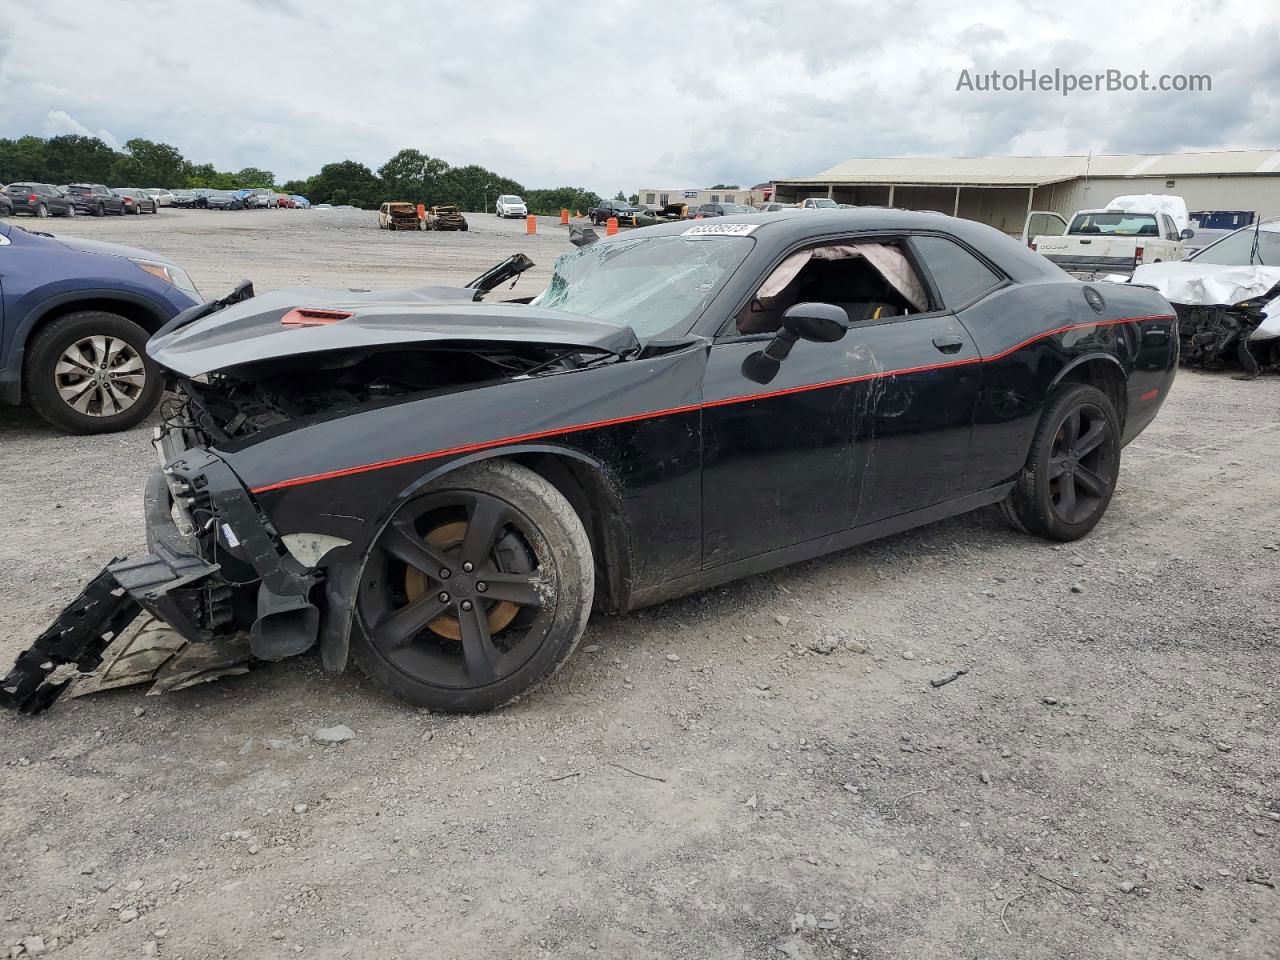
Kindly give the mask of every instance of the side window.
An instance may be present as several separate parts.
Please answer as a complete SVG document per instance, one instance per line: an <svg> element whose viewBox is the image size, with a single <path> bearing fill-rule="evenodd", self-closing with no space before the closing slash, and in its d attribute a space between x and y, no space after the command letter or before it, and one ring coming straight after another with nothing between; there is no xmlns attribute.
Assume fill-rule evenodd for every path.
<svg viewBox="0 0 1280 960"><path fill-rule="evenodd" d="M1180 232L1172 220L1168 215L1163 215L1163 218L1166 230L1166 238L1175 241L1180 239Z"/></svg>
<svg viewBox="0 0 1280 960"><path fill-rule="evenodd" d="M970 303L1002 282L1003 278L955 242L941 237L919 237L914 240L948 308L957 309Z"/></svg>
<svg viewBox="0 0 1280 960"><path fill-rule="evenodd" d="M930 308L929 298L902 240L894 238L875 240L852 238L846 241L802 249L786 257L764 280L753 297L735 319L737 333L749 335L776 331L780 328L782 315L789 307L802 302L817 302L831 304L844 310L851 324L882 321L927 312Z"/></svg>
<svg viewBox="0 0 1280 960"><path fill-rule="evenodd" d="M1065 229L1065 224L1060 218L1048 213L1037 213L1029 218L1027 234L1029 239L1039 236L1057 236L1062 235Z"/></svg>

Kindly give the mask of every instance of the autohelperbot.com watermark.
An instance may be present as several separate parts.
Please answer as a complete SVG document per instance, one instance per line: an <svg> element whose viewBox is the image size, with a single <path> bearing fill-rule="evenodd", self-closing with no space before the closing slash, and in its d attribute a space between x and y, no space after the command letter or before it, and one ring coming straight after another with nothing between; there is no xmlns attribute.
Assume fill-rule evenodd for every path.
<svg viewBox="0 0 1280 960"><path fill-rule="evenodd" d="M991 93L1015 93L1022 92L1055 93L1065 97L1078 92L1099 93L1156 92L1202 93L1212 91L1212 76L1208 74L1152 73L1145 70L1135 72L1113 69L1087 73L1066 71L1056 68L1050 71L1031 68L1014 71L981 71L961 70L954 89L958 92Z"/></svg>

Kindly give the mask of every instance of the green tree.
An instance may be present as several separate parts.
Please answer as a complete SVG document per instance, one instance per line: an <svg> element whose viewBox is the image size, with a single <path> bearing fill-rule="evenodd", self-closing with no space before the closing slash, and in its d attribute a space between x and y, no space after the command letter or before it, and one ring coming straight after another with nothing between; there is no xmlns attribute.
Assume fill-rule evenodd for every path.
<svg viewBox="0 0 1280 960"><path fill-rule="evenodd" d="M178 149L170 145L135 137L126 142L125 147L134 164L133 171L135 184L141 186L156 186L171 187L178 186L185 182L188 164Z"/></svg>
<svg viewBox="0 0 1280 960"><path fill-rule="evenodd" d="M382 183L386 199L403 200L414 202L423 200L426 195L425 181L427 174L427 164L432 159L414 148L407 148L399 151L378 169L377 174Z"/></svg>
<svg viewBox="0 0 1280 960"><path fill-rule="evenodd" d="M601 203L601 197L593 192L581 188L569 187L560 187L549 189L530 189L523 194L530 212L539 215L558 215L563 208L572 211L583 212Z"/></svg>
<svg viewBox="0 0 1280 960"><path fill-rule="evenodd" d="M44 145L44 170L41 177L54 184L66 184L74 182L104 183L110 178L112 166L120 156L99 138L74 135L65 135L51 138Z"/></svg>
<svg viewBox="0 0 1280 960"><path fill-rule="evenodd" d="M0 139L0 183L8 183L16 181L43 181L48 173L46 155L46 140L33 136L24 136L16 140Z"/></svg>
<svg viewBox="0 0 1280 960"><path fill-rule="evenodd" d="M715 190L736 190L740 189L739 185L735 184L716 184L706 189Z"/></svg>
<svg viewBox="0 0 1280 960"><path fill-rule="evenodd" d="M382 182L368 167L355 161L347 160L324 165L316 176L311 178L309 199L314 203L350 204L358 206L377 206L383 191Z"/></svg>
<svg viewBox="0 0 1280 960"><path fill-rule="evenodd" d="M251 167L247 167L232 175L235 182L235 188L248 188L265 187L270 188L274 186L274 173L270 171Z"/></svg>

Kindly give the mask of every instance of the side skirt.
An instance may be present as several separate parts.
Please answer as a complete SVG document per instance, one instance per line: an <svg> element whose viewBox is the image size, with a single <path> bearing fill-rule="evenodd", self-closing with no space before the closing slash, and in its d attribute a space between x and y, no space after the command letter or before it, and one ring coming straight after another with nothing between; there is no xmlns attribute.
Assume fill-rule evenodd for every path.
<svg viewBox="0 0 1280 960"><path fill-rule="evenodd" d="M818 538L700 571L691 575L638 590L630 598L626 610L633 610L686 595L728 582L811 559L975 510L1001 501L1013 487L1013 481L980 492L897 516L855 527L826 537Z"/></svg>

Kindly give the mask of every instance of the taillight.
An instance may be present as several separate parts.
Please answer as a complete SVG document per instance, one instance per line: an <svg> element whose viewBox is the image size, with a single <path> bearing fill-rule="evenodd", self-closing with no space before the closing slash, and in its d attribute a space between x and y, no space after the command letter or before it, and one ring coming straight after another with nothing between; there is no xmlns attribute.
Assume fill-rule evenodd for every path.
<svg viewBox="0 0 1280 960"><path fill-rule="evenodd" d="M1037 251L1037 245L1034 241L1030 243L1030 248L1033 252Z"/></svg>
<svg viewBox="0 0 1280 960"><path fill-rule="evenodd" d="M351 317L352 313L348 311L307 308L294 308L285 314L280 321L282 325L291 326L315 326L332 324Z"/></svg>
<svg viewBox="0 0 1280 960"><path fill-rule="evenodd" d="M1144 254L1144 247L1138 245L1135 249L1135 262L1140 263L1142 262Z"/></svg>
<svg viewBox="0 0 1280 960"><path fill-rule="evenodd" d="M30 194L27 199L27 203L34 204L38 201L38 196L35 194Z"/></svg>

